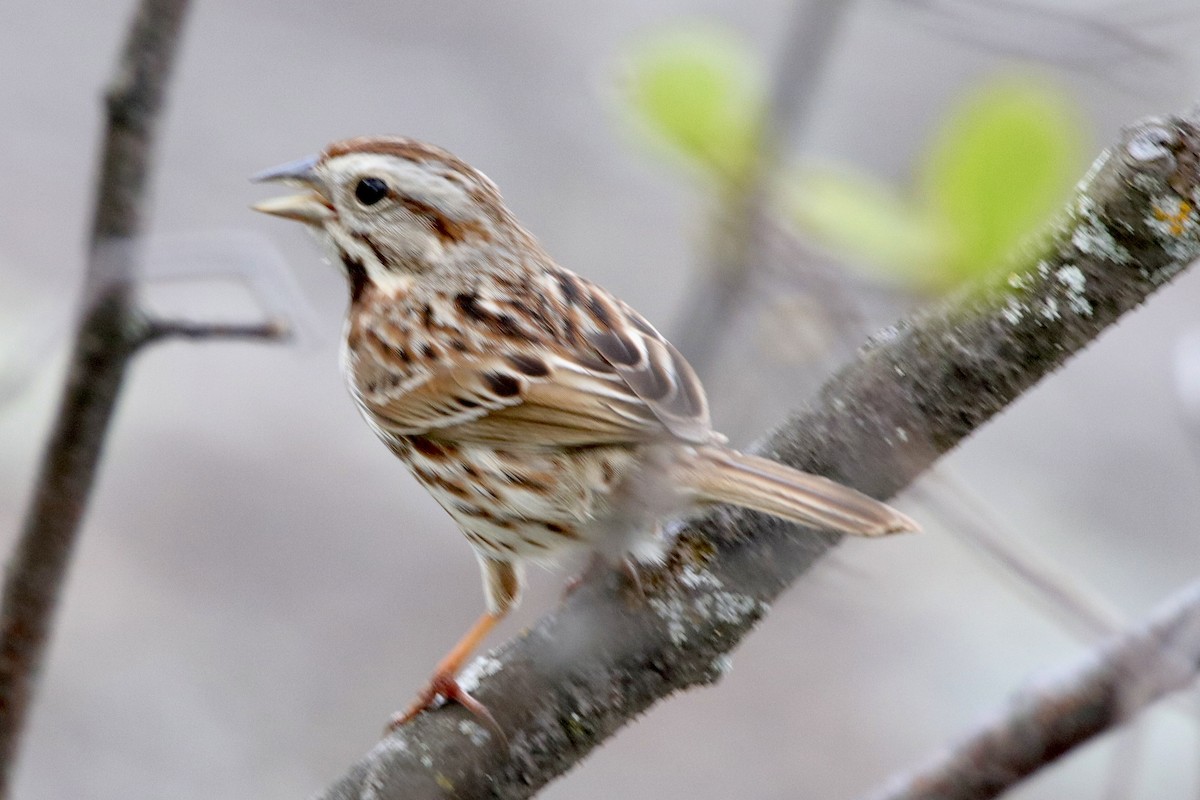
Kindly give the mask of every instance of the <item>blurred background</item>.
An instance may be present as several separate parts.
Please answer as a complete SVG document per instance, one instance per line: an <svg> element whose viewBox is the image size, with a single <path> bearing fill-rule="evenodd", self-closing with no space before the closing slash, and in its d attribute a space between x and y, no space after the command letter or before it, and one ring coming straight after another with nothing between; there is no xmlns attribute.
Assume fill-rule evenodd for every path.
<svg viewBox="0 0 1200 800"><path fill-rule="evenodd" d="M483 604L467 542L358 418L338 373L343 281L299 230L246 209L268 193L245 176L350 135L397 132L443 144L493 177L516 212L561 263L608 286L677 339L710 386L717 426L744 443L778 422L874 329L996 263L1055 207L1123 123L1183 109L1200 99L1199 13L1191 2L896 0L797 4L783 0L598 0L589 4L211 1L194 5L160 140L147 294L155 309L234 321L281 309L302 326L299 345L167 344L140 356L119 406L21 763L15 796L114 798L307 797L366 751ZM666 701L544 792L547 798L854 797L962 731L1028 679L1082 652L1106 627L1137 616L1196 575L1200 420L1200 275L1187 274L974 437L898 503L926 532L883 542L845 542L777 604L719 686ZM104 88L133 6L100 0L87 8L13 0L0 31L0 393L0 535L6 548L16 534L54 405L84 264ZM1107 737L1025 784L1012 796L1196 797L1200 790L1200 733L1194 696L1152 710L1135 736ZM563 575L541 571L506 637L556 603ZM1051 603L1003 559L1062 576L1051 583L1076 598L1073 611ZM181 284L179 276L207 269L217 278Z"/></svg>

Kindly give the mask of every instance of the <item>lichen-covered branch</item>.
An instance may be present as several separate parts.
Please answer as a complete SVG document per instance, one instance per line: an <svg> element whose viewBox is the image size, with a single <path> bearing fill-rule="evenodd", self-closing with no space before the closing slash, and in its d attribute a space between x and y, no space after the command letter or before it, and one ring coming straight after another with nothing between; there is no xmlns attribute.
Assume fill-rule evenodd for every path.
<svg viewBox="0 0 1200 800"><path fill-rule="evenodd" d="M107 98L108 123L94 215L91 252L85 285L83 313L70 360L65 388L20 537L7 566L0 617L0 797L8 797L15 758L68 564L125 369L139 339L137 317L132 314L131 288L134 275L133 242L142 225L155 128L162 108L187 0L144 0L136 14Z"/></svg>
<svg viewBox="0 0 1200 800"><path fill-rule="evenodd" d="M1022 689L1007 708L918 769L892 778L885 786L867 796L867 800L980 800L995 797L1063 754L1124 721L1149 704L1194 683L1200 666L1200 582L1194 583L1162 603L1145 622L1061 672Z"/></svg>
<svg viewBox="0 0 1200 800"><path fill-rule="evenodd" d="M895 494L937 459L1074 354L1200 255L1200 229L1195 208L1200 198L1200 113L1147 121L1132 127L1097 162L1053 234L1012 271L881 333L801 411L763 441L759 450L795 467L828 475L882 499ZM528 632L475 663L476 696L489 707L508 736L500 742L457 706L424 714L383 741L320 797L324 798L527 797L572 766L634 716L672 692L719 679L728 654L766 612L771 601L838 541L835 535L803 530L748 511L721 508L679 529L667 569L644 587L646 599L630 601L615 573L591 578Z"/></svg>

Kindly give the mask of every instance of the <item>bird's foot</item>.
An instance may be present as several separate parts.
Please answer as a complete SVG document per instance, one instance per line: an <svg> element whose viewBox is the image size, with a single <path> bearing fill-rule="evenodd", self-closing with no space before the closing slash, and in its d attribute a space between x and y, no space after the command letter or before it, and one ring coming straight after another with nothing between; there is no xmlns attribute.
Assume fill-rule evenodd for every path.
<svg viewBox="0 0 1200 800"><path fill-rule="evenodd" d="M495 718L484 705L463 689L453 674L441 673L434 675L430 682L406 711L395 714L389 722L385 733L392 733L412 720L425 711L437 709L446 703L455 702L464 707L494 732L503 740L503 733Z"/></svg>
<svg viewBox="0 0 1200 800"><path fill-rule="evenodd" d="M628 584L637 600L641 601L645 601L648 597L642 578L643 565L640 564L631 557L624 557L621 562L621 567Z"/></svg>
<svg viewBox="0 0 1200 800"><path fill-rule="evenodd" d="M586 565L577 573L567 578L563 586L562 599L565 600L572 596L582 585L608 567L608 562L599 552L592 552L588 558Z"/></svg>
<svg viewBox="0 0 1200 800"><path fill-rule="evenodd" d="M576 590L586 582L612 569L614 564L600 553L593 553L584 569L567 579L564 583L562 599L565 600L572 596ZM648 596L642 577L642 569L651 569L640 564L631 557L626 556L621 558L617 566L631 595L638 601L644 601Z"/></svg>

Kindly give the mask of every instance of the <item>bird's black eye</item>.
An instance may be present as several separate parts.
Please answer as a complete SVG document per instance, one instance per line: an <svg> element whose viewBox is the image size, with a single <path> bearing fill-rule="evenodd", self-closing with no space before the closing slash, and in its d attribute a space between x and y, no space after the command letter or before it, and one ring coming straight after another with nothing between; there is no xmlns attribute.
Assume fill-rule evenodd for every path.
<svg viewBox="0 0 1200 800"><path fill-rule="evenodd" d="M355 195L359 202L366 206L373 205L387 196L388 192L388 186L386 182L378 178L368 177L360 180L355 188Z"/></svg>

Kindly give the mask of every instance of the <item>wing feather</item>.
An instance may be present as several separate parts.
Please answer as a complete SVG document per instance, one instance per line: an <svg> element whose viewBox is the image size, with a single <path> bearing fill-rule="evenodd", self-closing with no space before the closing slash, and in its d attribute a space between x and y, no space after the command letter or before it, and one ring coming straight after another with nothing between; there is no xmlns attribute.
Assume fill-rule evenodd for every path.
<svg viewBox="0 0 1200 800"><path fill-rule="evenodd" d="M538 449L642 442L674 438L700 445L714 441L706 398L696 374L680 353L639 314L591 283L572 275L572 302L563 303L572 328L580 333L569 342L551 342L546 349L530 350L528 343L498 341L496 352L486 357L472 356L430 365L426 370L398 386L362 395L359 399L383 429L395 435L417 435L505 447Z"/></svg>
<svg viewBox="0 0 1200 800"><path fill-rule="evenodd" d="M585 338L666 429L677 438L696 444L711 443L714 437L706 396L695 371L678 350L635 310L609 296L599 287L587 284L592 296L591 307L602 306L603 310L591 319L592 326L585 326Z"/></svg>
<svg viewBox="0 0 1200 800"><path fill-rule="evenodd" d="M616 375L582 372L552 363L546 375L533 377L511 370L508 359L500 357L439 367L391 392L362 397L362 402L382 428L395 435L422 435L449 440L515 447L546 448L639 442L664 435L662 426L635 394L628 390Z"/></svg>

